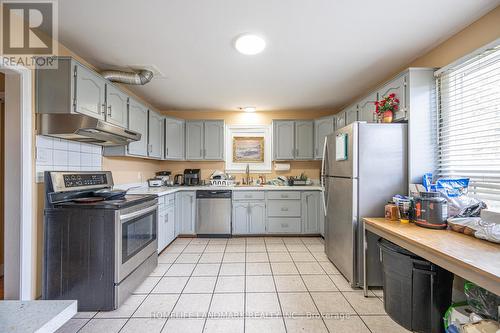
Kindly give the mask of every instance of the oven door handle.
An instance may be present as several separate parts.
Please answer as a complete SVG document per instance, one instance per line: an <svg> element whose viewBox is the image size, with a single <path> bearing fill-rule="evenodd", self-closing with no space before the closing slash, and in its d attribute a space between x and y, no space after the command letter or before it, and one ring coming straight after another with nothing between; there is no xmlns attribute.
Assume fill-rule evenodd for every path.
<svg viewBox="0 0 500 333"><path fill-rule="evenodd" d="M136 212L128 213L129 214L120 215L120 221L123 222L151 212L155 210L157 210L158 205L154 205Z"/></svg>

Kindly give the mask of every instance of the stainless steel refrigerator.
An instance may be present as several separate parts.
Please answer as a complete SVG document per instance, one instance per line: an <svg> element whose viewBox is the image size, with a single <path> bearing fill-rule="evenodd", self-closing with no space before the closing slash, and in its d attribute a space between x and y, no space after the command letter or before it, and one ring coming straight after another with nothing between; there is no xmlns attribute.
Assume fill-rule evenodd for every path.
<svg viewBox="0 0 500 333"><path fill-rule="evenodd" d="M353 287L363 286L363 250L364 238L362 230L362 217L384 217L384 205L396 194L404 194L408 192L407 167L407 124L380 124L361 122L355 122L326 137L322 167L322 180L324 188L325 218L325 239L327 256L347 279ZM368 286L381 286L383 282L376 235L368 233L367 276Z"/></svg>

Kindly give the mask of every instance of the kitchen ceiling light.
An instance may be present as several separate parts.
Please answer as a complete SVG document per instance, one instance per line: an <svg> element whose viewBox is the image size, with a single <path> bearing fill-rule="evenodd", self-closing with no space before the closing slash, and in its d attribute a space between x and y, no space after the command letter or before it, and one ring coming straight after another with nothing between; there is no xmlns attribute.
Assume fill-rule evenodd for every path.
<svg viewBox="0 0 500 333"><path fill-rule="evenodd" d="M266 46L266 42L263 38L256 35L250 34L245 34L238 37L235 42L235 47L237 51L243 54L248 55L254 55L260 53L264 50Z"/></svg>
<svg viewBox="0 0 500 333"><path fill-rule="evenodd" d="M248 106L250 107L243 107L239 109L243 111L246 112L254 112L256 111L256 107L252 107Z"/></svg>

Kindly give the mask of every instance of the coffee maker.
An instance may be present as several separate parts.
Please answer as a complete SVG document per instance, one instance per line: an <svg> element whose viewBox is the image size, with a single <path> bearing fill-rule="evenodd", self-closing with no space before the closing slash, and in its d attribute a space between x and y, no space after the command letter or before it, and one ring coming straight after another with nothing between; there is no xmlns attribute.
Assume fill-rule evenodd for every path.
<svg viewBox="0 0 500 333"><path fill-rule="evenodd" d="M200 169L185 169L184 172L184 185L189 186L195 186L200 184L201 176L201 174Z"/></svg>

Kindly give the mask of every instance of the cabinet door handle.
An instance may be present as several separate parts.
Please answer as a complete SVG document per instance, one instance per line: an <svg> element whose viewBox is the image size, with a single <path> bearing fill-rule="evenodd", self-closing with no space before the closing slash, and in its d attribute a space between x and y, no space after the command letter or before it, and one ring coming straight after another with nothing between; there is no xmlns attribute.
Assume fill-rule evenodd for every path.
<svg viewBox="0 0 500 333"><path fill-rule="evenodd" d="M106 115L106 104L102 104L101 107L101 113L102 115Z"/></svg>
<svg viewBox="0 0 500 333"><path fill-rule="evenodd" d="M287 198L290 196L283 194L282 193L281 198Z"/></svg>
<svg viewBox="0 0 500 333"><path fill-rule="evenodd" d="M112 107L110 104L108 107L108 116L111 117L112 113Z"/></svg>
<svg viewBox="0 0 500 333"><path fill-rule="evenodd" d="M166 155L168 156L169 151L167 146L166 151Z"/></svg>
<svg viewBox="0 0 500 333"><path fill-rule="evenodd" d="M281 211L288 211L288 208L284 207L283 208L282 206Z"/></svg>

